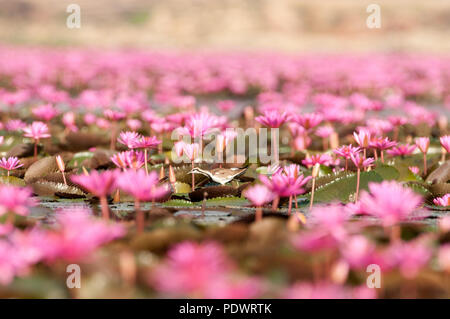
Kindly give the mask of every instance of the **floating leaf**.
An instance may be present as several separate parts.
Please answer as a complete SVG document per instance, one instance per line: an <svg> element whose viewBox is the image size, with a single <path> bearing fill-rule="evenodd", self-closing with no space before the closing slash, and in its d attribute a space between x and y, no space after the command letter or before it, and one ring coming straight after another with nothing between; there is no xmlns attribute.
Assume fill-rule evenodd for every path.
<svg viewBox="0 0 450 319"><path fill-rule="evenodd" d="M206 206L245 206L250 204L250 203L247 199L239 197L231 196L229 197L218 197L211 199L206 200Z"/></svg>
<svg viewBox="0 0 450 319"><path fill-rule="evenodd" d="M24 180L14 176L0 176L0 183L7 184L24 187L26 184Z"/></svg>
<svg viewBox="0 0 450 319"><path fill-rule="evenodd" d="M74 155L72 159L67 165L69 167L80 167L81 163L85 160L87 159L91 159L94 155L94 153L92 152L81 152L74 154Z"/></svg>
<svg viewBox="0 0 450 319"><path fill-rule="evenodd" d="M400 175L397 169L393 166L380 163L377 163L377 164L376 168L372 171L374 171L380 175L383 179L384 180L397 180L400 176Z"/></svg>
<svg viewBox="0 0 450 319"><path fill-rule="evenodd" d="M163 203L162 205L166 207L190 207L195 206L197 205L189 201L180 199L173 199Z"/></svg>
<svg viewBox="0 0 450 319"><path fill-rule="evenodd" d="M353 195L356 191L356 184L357 178L356 174L353 174L338 178L337 178L331 182L317 188L315 192L314 202L329 202L337 200L344 202L348 202L351 195ZM367 172L361 172L360 179L360 191L364 190L368 190L368 184L371 182L376 182L378 183L383 181L383 179L377 172L373 171ZM306 195L309 199L310 194Z"/></svg>

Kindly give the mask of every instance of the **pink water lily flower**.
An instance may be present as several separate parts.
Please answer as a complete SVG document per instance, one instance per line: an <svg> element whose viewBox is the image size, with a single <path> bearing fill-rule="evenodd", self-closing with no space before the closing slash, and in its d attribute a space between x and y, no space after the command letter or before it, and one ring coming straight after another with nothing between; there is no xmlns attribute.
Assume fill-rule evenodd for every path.
<svg viewBox="0 0 450 319"><path fill-rule="evenodd" d="M312 157L307 158L304 160L302 160L302 164L310 168L316 164L324 165L326 166L333 165L334 163L333 159L330 155L326 154L318 154L314 155L310 156Z"/></svg>
<svg viewBox="0 0 450 319"><path fill-rule="evenodd" d="M395 225L400 222L404 221L413 216L414 211L422 202L422 198L413 191L394 181L384 181L381 183L369 183L369 192L363 192L360 200L362 208L367 214L374 216L380 219L384 227L390 227Z"/></svg>
<svg viewBox="0 0 450 319"><path fill-rule="evenodd" d="M140 201L156 200L167 194L169 190L165 185L158 185L159 178L155 171L150 172L148 175L143 170L139 170L135 171L129 170L130 171L123 172L118 176L117 181L118 187L127 193L131 195Z"/></svg>
<svg viewBox="0 0 450 319"><path fill-rule="evenodd" d="M134 131L126 131L120 133L118 138L118 142L125 145L130 149L135 148L135 144L141 139L141 135L138 133Z"/></svg>
<svg viewBox="0 0 450 319"><path fill-rule="evenodd" d="M158 175L154 170L149 174L142 170L133 171L131 170L122 173L118 176L117 181L118 187L127 193L133 196L135 200L136 220L137 229L138 233L142 233L144 229L144 215L140 207L140 202L150 200L154 201L164 196L169 193L169 188L166 184L162 185L158 185Z"/></svg>
<svg viewBox="0 0 450 319"><path fill-rule="evenodd" d="M76 121L75 123L76 116L74 112L68 112L63 115L62 120L63 124L65 125L67 129L73 132L77 132L78 131L78 127L76 125Z"/></svg>
<svg viewBox="0 0 450 319"><path fill-rule="evenodd" d="M279 112L275 110L268 110L263 113L263 115L256 117L255 120L265 126L272 128L279 128L283 123L287 122L290 118L290 116L285 112Z"/></svg>
<svg viewBox="0 0 450 319"><path fill-rule="evenodd" d="M254 206L262 206L272 201L274 196L274 195L266 186L258 184L250 187L246 188L243 194L247 199L249 199Z"/></svg>
<svg viewBox="0 0 450 319"><path fill-rule="evenodd" d="M243 195L248 199L249 199L252 204L257 207L255 215L255 220L259 222L262 218L262 211L261 207L266 204L270 202L274 199L274 195L266 186L262 185L253 185L255 186L248 187L244 190Z"/></svg>
<svg viewBox="0 0 450 319"><path fill-rule="evenodd" d="M309 222L309 226L313 226L332 235L335 239L339 240L343 240L346 236L345 225L350 218L350 214L348 210L344 206L334 203L333 204L321 206L316 206L312 209Z"/></svg>
<svg viewBox="0 0 450 319"><path fill-rule="evenodd" d="M165 262L158 266L152 273L150 280L158 291L171 296L183 296L202 297L204 293L208 288L210 284L221 279L230 270L232 266L222 247L215 243L201 243L184 242L176 245L168 251Z"/></svg>
<svg viewBox="0 0 450 319"><path fill-rule="evenodd" d="M415 166L410 166L408 167L409 169L413 174L418 175L420 171L419 167Z"/></svg>
<svg viewBox="0 0 450 319"><path fill-rule="evenodd" d="M387 150L387 153L392 156L403 156L410 155L413 153L417 146L415 145L404 144L402 145L398 145L389 150Z"/></svg>
<svg viewBox="0 0 450 319"><path fill-rule="evenodd" d="M399 242L389 247L386 253L391 263L395 265L400 271L403 276L408 279L412 279L416 277L422 268L426 266L432 256L432 252L429 246L417 239L409 242Z"/></svg>
<svg viewBox="0 0 450 319"><path fill-rule="evenodd" d="M290 117L290 121L292 121L298 124L303 127L306 131L308 131L320 124L323 120L323 116L319 113L306 113L308 114L294 115Z"/></svg>
<svg viewBox="0 0 450 319"><path fill-rule="evenodd" d="M364 169L369 167L373 165L374 161L374 159L369 157L370 158L363 159L365 158L361 157L359 153L354 153L356 154L351 154L350 157L355 166L360 169Z"/></svg>
<svg viewBox="0 0 450 319"><path fill-rule="evenodd" d="M13 170L14 170L23 166L17 157L10 157L6 159L4 156L0 161L0 167L8 171L8 176L10 175L10 171Z"/></svg>
<svg viewBox="0 0 450 319"><path fill-rule="evenodd" d="M25 216L29 214L29 208L34 206L37 204L37 200L32 197L32 192L30 188L25 188L8 185L0 185L0 216L9 213L13 213L19 215Z"/></svg>
<svg viewBox="0 0 450 319"><path fill-rule="evenodd" d="M26 137L33 138L34 142L34 156L36 159L37 155L37 143L38 145L40 139L45 138L49 138L50 136L48 127L45 123L37 121L35 121L30 125L24 128L23 129L25 138Z"/></svg>
<svg viewBox="0 0 450 319"><path fill-rule="evenodd" d="M371 135L369 131L365 129L361 128L358 133L354 132L353 135L356 142L361 148L365 149L369 147L369 143L371 138Z"/></svg>
<svg viewBox="0 0 450 319"><path fill-rule="evenodd" d="M114 192L117 188L117 178L121 171L115 170L108 170L101 172L95 171L91 171L89 175L75 175L71 176L71 180L75 183L79 185L86 190L96 196L100 198L101 205L102 209L102 214L104 219L109 219L109 209L107 201L107 196Z"/></svg>
<svg viewBox="0 0 450 319"><path fill-rule="evenodd" d="M36 141L38 141L43 138L47 138L50 137L48 126L44 123L42 122L36 121L34 122L28 126L23 129L24 133L24 136L27 137L34 139Z"/></svg>
<svg viewBox="0 0 450 319"><path fill-rule="evenodd" d="M450 206L450 194L447 194L441 197L435 198L433 201L434 204L438 206Z"/></svg>
<svg viewBox="0 0 450 319"><path fill-rule="evenodd" d="M135 148L150 149L155 148L163 142L160 140L155 136L147 137L148 136L144 136L142 137L136 141L134 143L133 147Z"/></svg>
<svg viewBox="0 0 450 319"><path fill-rule="evenodd" d="M375 248L376 248L375 244L371 242L365 237L361 235L353 235L342 242L340 249L343 259L348 263L351 268L356 269L366 269L367 265L368 265L374 262Z"/></svg>
<svg viewBox="0 0 450 319"><path fill-rule="evenodd" d="M136 170L144 166L146 162L145 154L141 151L131 150L132 151L128 151L120 152L115 154L110 158L111 160L116 166L125 170L129 168L135 170Z"/></svg>
<svg viewBox="0 0 450 319"><path fill-rule="evenodd" d="M43 104L32 109L32 113L38 120L42 120L48 122L59 114L58 110L51 104Z"/></svg>
<svg viewBox="0 0 450 319"><path fill-rule="evenodd" d="M450 153L450 135L448 135L440 137L440 143L442 147L446 150L446 152Z"/></svg>
<svg viewBox="0 0 450 319"><path fill-rule="evenodd" d="M430 141L428 137L419 137L421 138L417 138L415 142L418 147L422 153L426 154L428 152L429 144L430 146Z"/></svg>
<svg viewBox="0 0 450 319"><path fill-rule="evenodd" d="M73 209L66 209L57 211L57 219L56 232L49 235L54 245L52 254L48 254L47 258L50 262L58 258L72 262L84 259L92 253L99 247L117 238L124 236L126 232L123 226L119 224L109 224L101 220L96 219L92 217L92 213L85 209L75 208Z"/></svg>

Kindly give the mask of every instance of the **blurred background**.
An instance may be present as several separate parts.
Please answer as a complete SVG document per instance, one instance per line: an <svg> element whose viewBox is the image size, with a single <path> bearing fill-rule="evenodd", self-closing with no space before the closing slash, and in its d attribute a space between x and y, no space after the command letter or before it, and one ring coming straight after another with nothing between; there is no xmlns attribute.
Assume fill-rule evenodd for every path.
<svg viewBox="0 0 450 319"><path fill-rule="evenodd" d="M450 51L450 0L379 0L375 1L353 0L165 0L0 0L0 43L11 45L32 45L110 47L139 47L155 49L212 50L274 51L331 52L433 52L442 53ZM66 24L66 8L71 2L81 6L81 29L67 29ZM371 2L381 6L381 29L369 29L366 25L367 14L366 9Z"/></svg>

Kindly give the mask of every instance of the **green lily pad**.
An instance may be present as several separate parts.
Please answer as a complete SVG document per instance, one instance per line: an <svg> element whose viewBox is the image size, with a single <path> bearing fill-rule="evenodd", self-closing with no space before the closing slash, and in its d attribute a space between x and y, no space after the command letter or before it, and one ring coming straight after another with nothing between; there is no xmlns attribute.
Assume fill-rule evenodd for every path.
<svg viewBox="0 0 450 319"><path fill-rule="evenodd" d="M231 196L229 197L218 197L206 200L206 206L246 206L250 204L250 203L247 199L239 197Z"/></svg>
<svg viewBox="0 0 450 319"><path fill-rule="evenodd" d="M397 169L393 166L380 163L377 163L376 168L372 171L374 171L380 175L383 179L384 180L397 180L400 176L400 174Z"/></svg>
<svg viewBox="0 0 450 319"><path fill-rule="evenodd" d="M24 181L24 180L14 176L0 176L0 183L13 185L14 186L18 186L22 187L26 186L26 183Z"/></svg>
<svg viewBox="0 0 450 319"><path fill-rule="evenodd" d="M69 167L80 167L81 164L84 160L92 158L94 155L94 153L92 152L80 152L75 154L71 160L67 165Z"/></svg>
<svg viewBox="0 0 450 319"><path fill-rule="evenodd" d="M349 175L334 179L333 181L326 184L315 189L314 202L329 202L338 200L344 202L349 202L350 198L356 191L356 186L357 178L356 174ZM377 172L373 171L368 172L361 172L360 179L360 192L363 190L368 190L368 184L371 182L381 183L384 179ZM310 193L306 195L308 199L311 196Z"/></svg>
<svg viewBox="0 0 450 319"><path fill-rule="evenodd" d="M190 207L195 206L197 205L189 201L180 199L173 199L163 203L162 206L169 207Z"/></svg>

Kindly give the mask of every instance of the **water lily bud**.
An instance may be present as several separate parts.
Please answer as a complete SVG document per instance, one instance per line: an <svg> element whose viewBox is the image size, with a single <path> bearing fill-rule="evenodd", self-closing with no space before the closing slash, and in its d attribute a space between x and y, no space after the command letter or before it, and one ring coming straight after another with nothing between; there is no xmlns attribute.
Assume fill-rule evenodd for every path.
<svg viewBox="0 0 450 319"><path fill-rule="evenodd" d="M57 156L56 157L56 162L58 167L61 172L64 172L65 170L65 165L63 160L61 156L59 155Z"/></svg>
<svg viewBox="0 0 450 319"><path fill-rule="evenodd" d="M317 163L313 166L312 173L312 177L315 178L318 176L320 168L320 164L318 163Z"/></svg>

